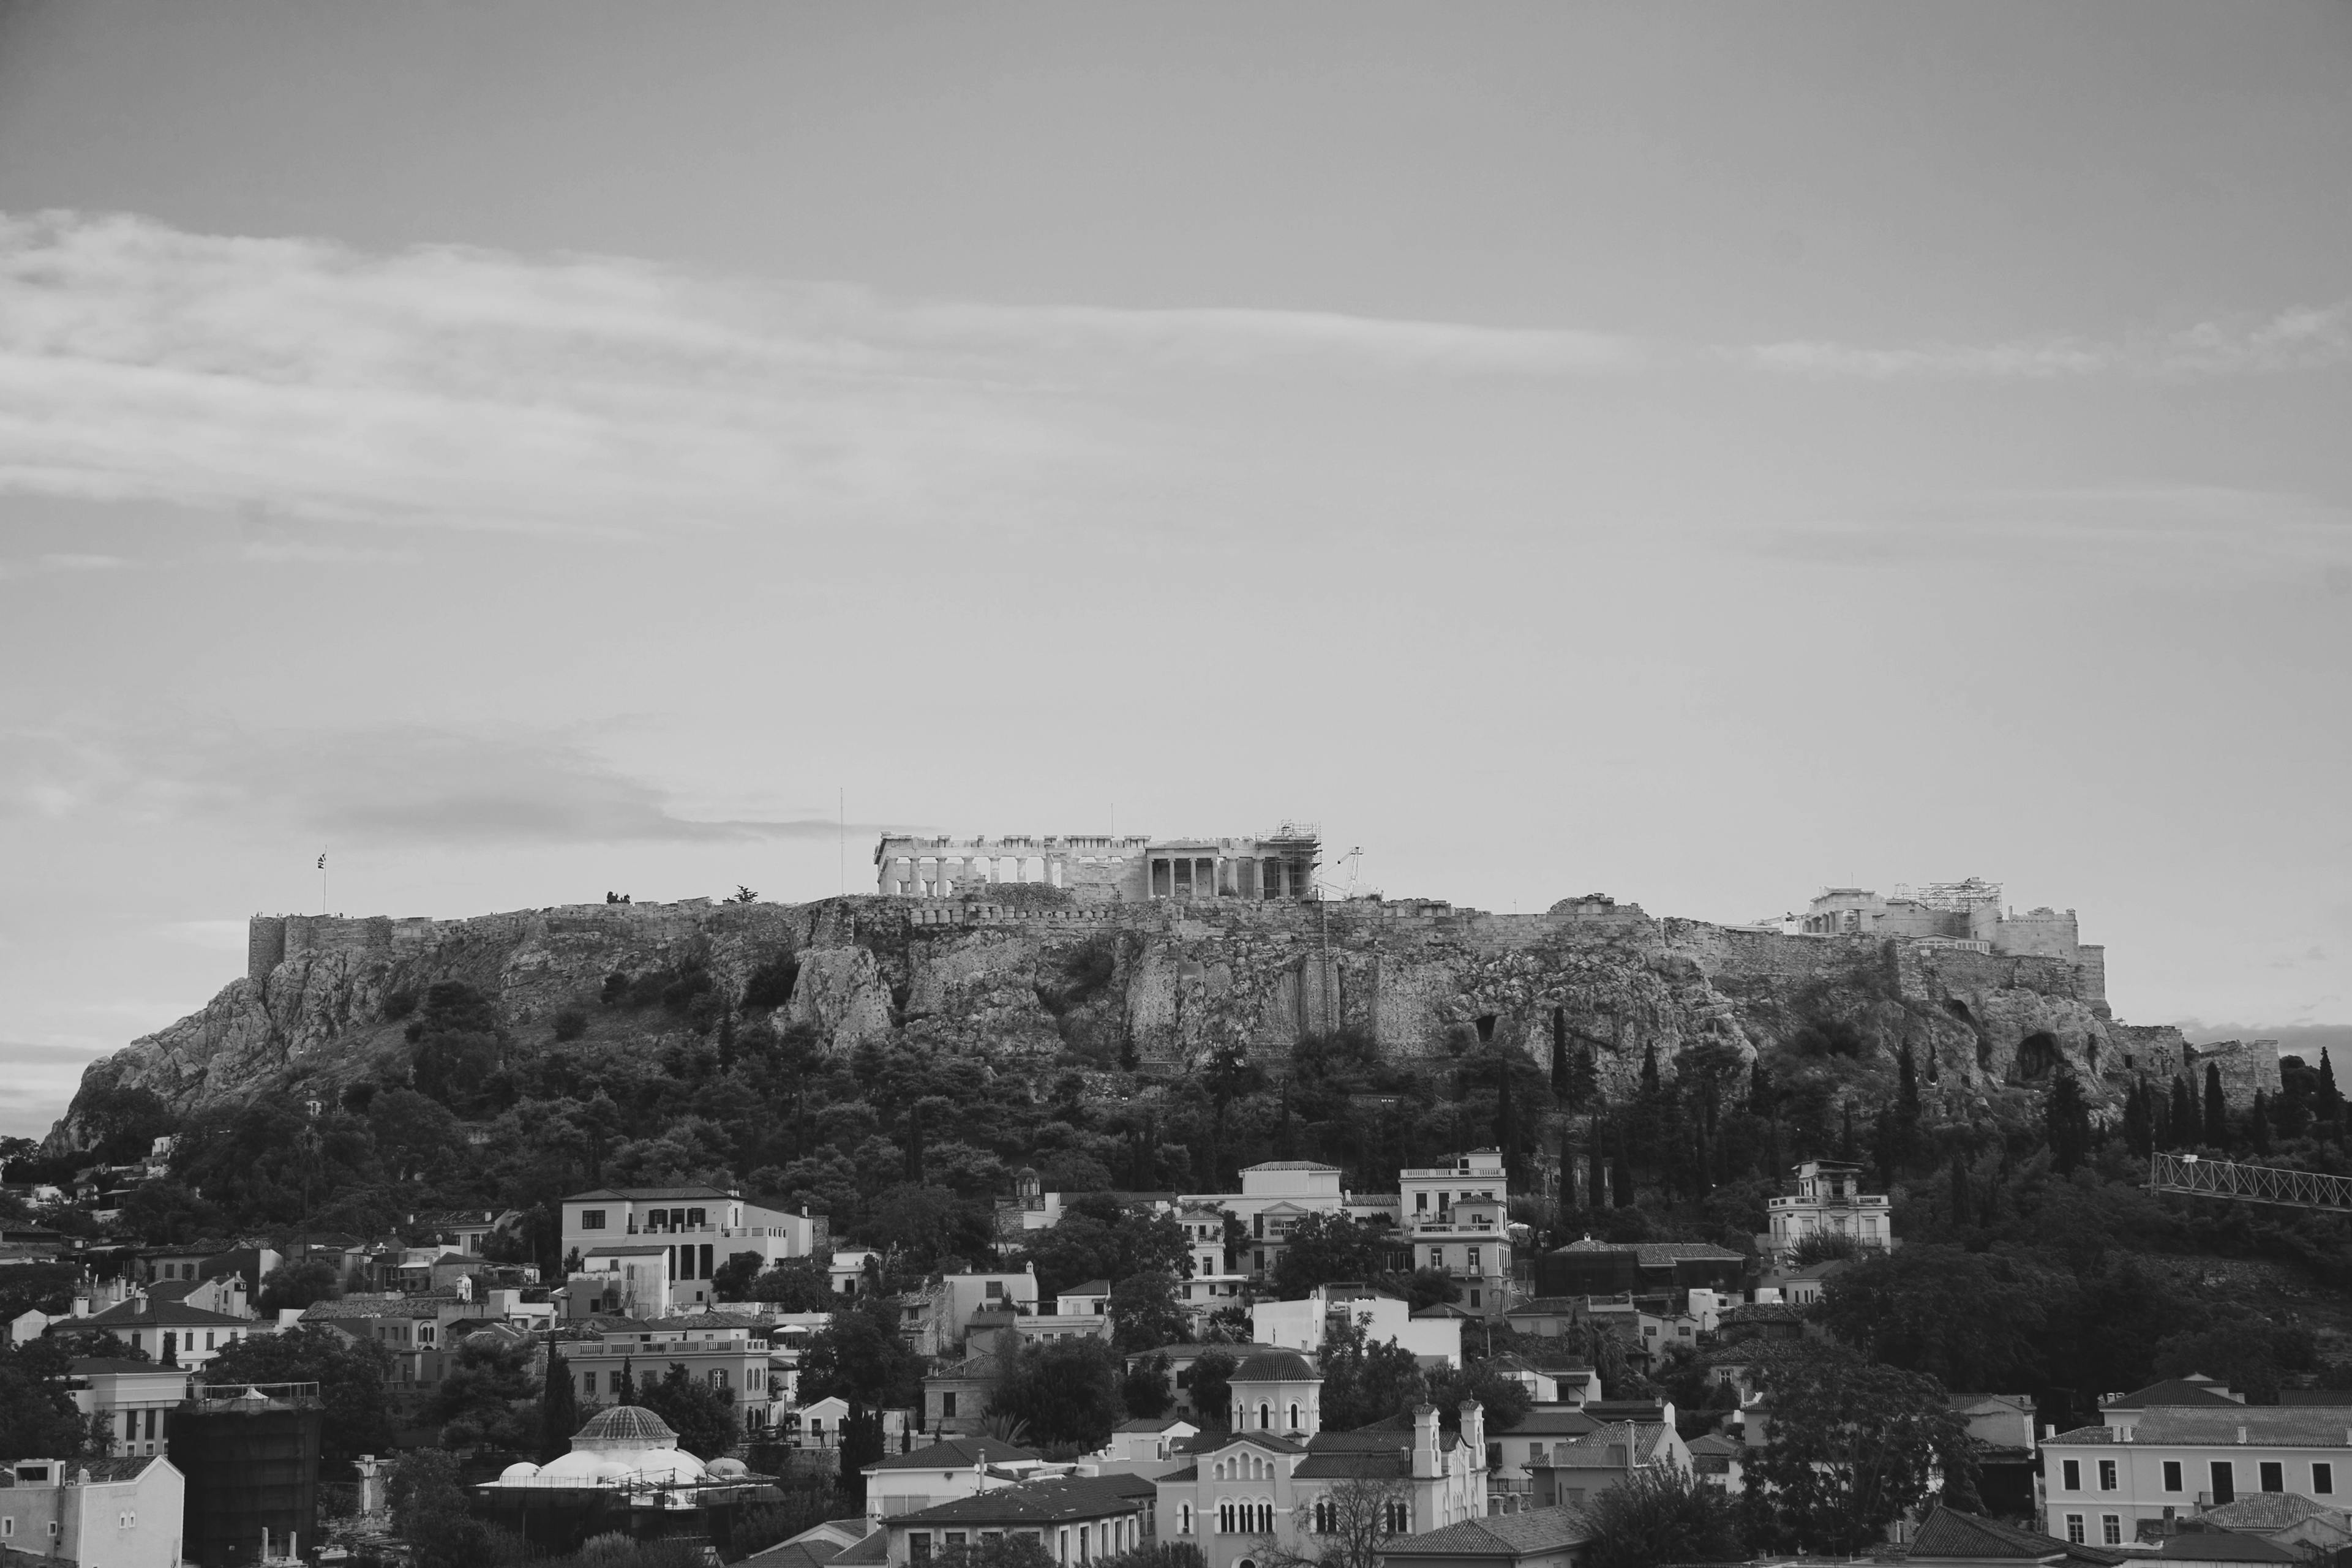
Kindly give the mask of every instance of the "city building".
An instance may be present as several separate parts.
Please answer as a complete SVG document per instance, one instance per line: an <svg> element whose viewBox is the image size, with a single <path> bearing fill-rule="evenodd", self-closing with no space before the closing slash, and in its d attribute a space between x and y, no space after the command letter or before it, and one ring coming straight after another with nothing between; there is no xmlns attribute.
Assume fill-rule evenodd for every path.
<svg viewBox="0 0 2352 1568"><path fill-rule="evenodd" d="M755 1318L741 1314L704 1312L642 1322L625 1320L608 1325L598 1340L550 1343L584 1405L609 1400L617 1394L624 1367L639 1383L662 1379L673 1366L685 1368L689 1379L731 1395L740 1422L747 1432L763 1432L771 1424L775 1403L770 1379L771 1349Z"/></svg>
<svg viewBox="0 0 2352 1568"><path fill-rule="evenodd" d="M865 1469L866 1512L871 1519L914 1513L940 1503L1032 1479L1048 1469L1043 1457L1029 1449L982 1436L947 1437L903 1454L889 1456Z"/></svg>
<svg viewBox="0 0 2352 1568"><path fill-rule="evenodd" d="M1740 1292L1749 1262L1744 1254L1707 1243L1669 1242L1607 1243L1588 1236L1535 1259L1537 1292L1543 1297L1592 1297L1662 1295L1680 1300L1696 1287L1733 1294Z"/></svg>
<svg viewBox="0 0 2352 1568"><path fill-rule="evenodd" d="M561 1246L568 1276L576 1282L585 1274L591 1299L625 1298L620 1310L638 1316L661 1315L673 1309L708 1308L717 1304L714 1272L740 1252L756 1253L763 1268L787 1258L807 1255L823 1244L818 1217L788 1214L744 1202L739 1191L689 1185L628 1188L606 1187L569 1195L562 1203Z"/></svg>
<svg viewBox="0 0 2352 1568"><path fill-rule="evenodd" d="M1642 1472L1667 1467L1686 1471L1693 1468L1690 1452L1669 1417L1662 1421L1611 1421L1588 1433L1554 1444L1546 1460L1529 1460L1528 1469L1534 1479L1534 1507L1579 1506Z"/></svg>
<svg viewBox="0 0 2352 1568"><path fill-rule="evenodd" d="M123 1457L149 1457L165 1452L173 1414L188 1396L192 1374L186 1370L152 1362L109 1358L76 1358L69 1362L69 1386L76 1407L86 1416L102 1417L113 1440L115 1453Z"/></svg>
<svg viewBox="0 0 2352 1568"><path fill-rule="evenodd" d="M1318 1354L1331 1328L1352 1321L1362 1329L1369 1343L1395 1343L1412 1353L1426 1366L1461 1367L1461 1320L1414 1318L1405 1300L1360 1286L1318 1286L1301 1300L1257 1301L1251 1306L1252 1337L1255 1343Z"/></svg>
<svg viewBox="0 0 2352 1568"><path fill-rule="evenodd" d="M2126 1554L2056 1539L1947 1508L1939 1503L1931 1508L1912 1536L1905 1556L1916 1568L2114 1568L2126 1561Z"/></svg>
<svg viewBox="0 0 2352 1568"><path fill-rule="evenodd" d="M206 1384L198 1380L169 1425L168 1458L184 1479L184 1503L180 1525L185 1559L200 1568L231 1568L273 1555L292 1560L318 1540L318 1489L324 1408L318 1383Z"/></svg>
<svg viewBox="0 0 2352 1568"><path fill-rule="evenodd" d="M1471 1520L1386 1542L1380 1556L1384 1568L1577 1568L1592 1533L1581 1512L1571 1507L1552 1507Z"/></svg>
<svg viewBox="0 0 2352 1568"><path fill-rule="evenodd" d="M1349 1432L1323 1432L1319 1406L1320 1375L1313 1363L1296 1351L1275 1349L1250 1354L1230 1378L1229 1436L1193 1445L1192 1464L1157 1479L1159 1538L1197 1546L1210 1568L1264 1568L1270 1552L1307 1556L1317 1536L1336 1532L1339 1511L1365 1502L1379 1509L1384 1534L1402 1536L1487 1515L1486 1448L1482 1411L1475 1400L1463 1403L1458 1433L1442 1433L1434 1406Z"/></svg>
<svg viewBox="0 0 2352 1568"><path fill-rule="evenodd" d="M1796 1194L1768 1199L1769 1231L1761 1249L1775 1268L1785 1263L1799 1248L1816 1239L1843 1239L1864 1250L1890 1250L1894 1245L1890 1197L1862 1192L1862 1166L1829 1160L1811 1160L1791 1167Z"/></svg>
<svg viewBox="0 0 2352 1568"><path fill-rule="evenodd" d="M1512 1275L1511 1245L1507 1232L1509 1191L1501 1151L1482 1149L1448 1156L1441 1166L1400 1170L1400 1214L1413 1268L1441 1270L1464 1288L1463 1304L1472 1312L1497 1317L1507 1304L1507 1287Z"/></svg>
<svg viewBox="0 0 2352 1568"><path fill-rule="evenodd" d="M0 1483L0 1561L80 1563L87 1568L180 1568L185 1490L183 1475L169 1459L151 1453L130 1457L71 1459L22 1458L7 1466Z"/></svg>
<svg viewBox="0 0 2352 1568"><path fill-rule="evenodd" d="M2103 1422L2042 1438L2045 1523L2053 1536L2107 1548L2170 1534L2179 1521L2204 1510L2228 1507L2243 1496L2288 1492L2331 1503L2352 1483L2352 1394L2344 1406L2244 1405L2222 1385L2198 1377L2168 1381L2108 1402L2102 1408Z"/></svg>
<svg viewBox="0 0 2352 1568"><path fill-rule="evenodd" d="M221 1350L250 1334L275 1333L275 1324L199 1309L177 1302L142 1297L76 1321L75 1326L102 1330L158 1361L171 1362L188 1370L199 1370Z"/></svg>
<svg viewBox="0 0 2352 1568"><path fill-rule="evenodd" d="M592 1416L572 1439L570 1451L542 1465L523 1461L508 1466L497 1479L474 1488L479 1511L537 1547L569 1553L592 1536L620 1532L637 1539L700 1536L723 1552L732 1540L734 1520L744 1508L772 1505L782 1496L767 1477L752 1474L740 1459L722 1458L707 1462L677 1446L677 1435L658 1416L640 1406L609 1407Z"/></svg>
<svg viewBox="0 0 2352 1568"><path fill-rule="evenodd" d="M927 1563L951 1548L982 1546L995 1541L1024 1538L1038 1542L1055 1564L1082 1564L1124 1553L1150 1542L1150 1489L1129 1477L1060 1476L992 1488L881 1521L887 1536L886 1560L894 1568Z"/></svg>

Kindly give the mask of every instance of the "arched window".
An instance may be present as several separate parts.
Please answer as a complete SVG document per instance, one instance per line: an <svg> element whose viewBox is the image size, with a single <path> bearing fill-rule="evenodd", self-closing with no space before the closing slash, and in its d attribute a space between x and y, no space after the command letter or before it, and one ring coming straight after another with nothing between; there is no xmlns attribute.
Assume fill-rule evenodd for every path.
<svg viewBox="0 0 2352 1568"><path fill-rule="evenodd" d="M1270 1429L1271 1422L1271 1406L1262 1401L1258 1408L1258 1425L1261 1429Z"/></svg>
<svg viewBox="0 0 2352 1568"><path fill-rule="evenodd" d="M1222 1500L1219 1505L1219 1531L1223 1533L1233 1533L1235 1529L1235 1504L1230 1500Z"/></svg>
<svg viewBox="0 0 2352 1568"><path fill-rule="evenodd" d="M1226 1469L1225 1461L1220 1460L1215 1463L1213 1469L1214 1479L1221 1480L1225 1479Z"/></svg>
<svg viewBox="0 0 2352 1568"><path fill-rule="evenodd" d="M1318 1497L1314 1503L1312 1527L1315 1533L1325 1534L1332 1532L1334 1526L1333 1504L1328 1497Z"/></svg>
<svg viewBox="0 0 2352 1568"><path fill-rule="evenodd" d="M1261 1500L1256 1506L1256 1529L1259 1532L1270 1534L1274 1529L1273 1515L1273 1506L1270 1500Z"/></svg>
<svg viewBox="0 0 2352 1568"><path fill-rule="evenodd" d="M1188 1535L1192 1533L1192 1506L1190 1502L1180 1504L1178 1511L1179 1533Z"/></svg>
<svg viewBox="0 0 2352 1568"><path fill-rule="evenodd" d="M1288 1406L1288 1426L1290 1429L1297 1429L1300 1426L1300 1407L1297 1403L1294 1402Z"/></svg>
<svg viewBox="0 0 2352 1568"><path fill-rule="evenodd" d="M1385 1522L1387 1534L1405 1534L1411 1532L1411 1507L1409 1501L1391 1500L1385 1506Z"/></svg>

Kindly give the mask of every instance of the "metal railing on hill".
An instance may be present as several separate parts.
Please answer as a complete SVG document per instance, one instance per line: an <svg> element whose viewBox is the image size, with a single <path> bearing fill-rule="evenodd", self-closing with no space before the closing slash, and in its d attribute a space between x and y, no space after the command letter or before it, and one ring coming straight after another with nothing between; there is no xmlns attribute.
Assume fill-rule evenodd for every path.
<svg viewBox="0 0 2352 1568"><path fill-rule="evenodd" d="M2352 1214L2352 1177L2266 1166L2159 1152L2150 1155L2148 1190Z"/></svg>

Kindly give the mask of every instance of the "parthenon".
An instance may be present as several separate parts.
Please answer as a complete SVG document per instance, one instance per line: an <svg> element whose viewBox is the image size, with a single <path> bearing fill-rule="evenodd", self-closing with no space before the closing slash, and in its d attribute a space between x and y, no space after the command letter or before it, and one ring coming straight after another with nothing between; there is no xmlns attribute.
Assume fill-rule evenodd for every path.
<svg viewBox="0 0 2352 1568"><path fill-rule="evenodd" d="M1316 897L1320 834L1315 825L1286 822L1272 833L1246 837L1038 836L981 837L885 835L875 849L878 894L935 899L971 894L1000 883L1035 883L1070 890L1083 903L1224 900L1302 901Z"/></svg>

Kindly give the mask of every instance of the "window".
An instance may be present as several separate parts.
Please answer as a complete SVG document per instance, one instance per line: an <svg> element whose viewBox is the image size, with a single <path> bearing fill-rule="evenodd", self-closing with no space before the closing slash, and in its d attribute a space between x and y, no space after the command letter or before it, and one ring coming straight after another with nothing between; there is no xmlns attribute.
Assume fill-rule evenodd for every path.
<svg viewBox="0 0 2352 1568"><path fill-rule="evenodd" d="M1000 1300L1003 1294L1003 1286L1001 1281L990 1281L985 1283L985 1295L988 1300Z"/></svg>
<svg viewBox="0 0 2352 1568"><path fill-rule="evenodd" d="M127 1410L124 1414L124 1430L123 1435L126 1440L137 1438L138 1412Z"/></svg>
<svg viewBox="0 0 2352 1568"><path fill-rule="evenodd" d="M2284 1464L2279 1461L2260 1461L2258 1468L2259 1490L2265 1493L2284 1493Z"/></svg>
<svg viewBox="0 0 2352 1568"><path fill-rule="evenodd" d="M1425 1212L1428 1207L1428 1193L1423 1191L1414 1193L1415 1201L1414 1206L1417 1212Z"/></svg>
<svg viewBox="0 0 2352 1568"><path fill-rule="evenodd" d="M1429 1267L1435 1269L1443 1269L1444 1260L1443 1248L1433 1247L1430 1250Z"/></svg>
<svg viewBox="0 0 2352 1568"><path fill-rule="evenodd" d="M1296 1430L1300 1425L1300 1406L1295 1402L1288 1406L1287 1409L1288 1418L1288 1428Z"/></svg>
<svg viewBox="0 0 2352 1568"><path fill-rule="evenodd" d="M2315 1462L2312 1467L2312 1491L2316 1496L2331 1496L2333 1490L2332 1462Z"/></svg>
<svg viewBox="0 0 2352 1568"><path fill-rule="evenodd" d="M1474 1288L1469 1292L1469 1304L1472 1309L1478 1309L1482 1306L1481 1292L1479 1289Z"/></svg>
<svg viewBox="0 0 2352 1568"><path fill-rule="evenodd" d="M1480 1249L1475 1247L1467 1249L1467 1268L1474 1272L1480 1270Z"/></svg>
<svg viewBox="0 0 2352 1568"><path fill-rule="evenodd" d="M2081 1490L2080 1462L2074 1459L2064 1459L2062 1464L2062 1487L2068 1491Z"/></svg>
<svg viewBox="0 0 2352 1568"><path fill-rule="evenodd" d="M2084 1515L2071 1513L2065 1516L2066 1539L2070 1543L2083 1544L2085 1541Z"/></svg>
<svg viewBox="0 0 2352 1568"><path fill-rule="evenodd" d="M580 1216L580 1228L583 1230L600 1230L605 1228L605 1210L583 1210Z"/></svg>
<svg viewBox="0 0 2352 1568"><path fill-rule="evenodd" d="M1220 1533L1233 1533L1235 1529L1235 1505L1229 1500L1220 1501L1218 1515Z"/></svg>
<svg viewBox="0 0 2352 1568"><path fill-rule="evenodd" d="M2098 1461L2099 1490L2107 1491L2117 1490L2118 1483L2116 1460L2104 1458Z"/></svg>
<svg viewBox="0 0 2352 1568"><path fill-rule="evenodd" d="M1332 1532L1335 1527L1332 1503L1328 1498L1318 1497L1315 1501L1313 1512L1313 1530L1316 1534L1326 1534Z"/></svg>
<svg viewBox="0 0 2352 1568"><path fill-rule="evenodd" d="M941 1393L941 1402L940 1414L943 1418L951 1418L957 1415L957 1395L953 1390Z"/></svg>
<svg viewBox="0 0 2352 1568"><path fill-rule="evenodd" d="M1179 1504L1178 1514L1178 1533L1187 1535L1192 1533L1192 1505L1189 1503Z"/></svg>
<svg viewBox="0 0 2352 1568"><path fill-rule="evenodd" d="M1258 1426L1261 1430L1271 1430L1271 1405L1262 1402L1258 1408Z"/></svg>
<svg viewBox="0 0 2352 1568"><path fill-rule="evenodd" d="M11 1517L0 1520L0 1536L12 1536L15 1532L16 1521Z"/></svg>
<svg viewBox="0 0 2352 1568"><path fill-rule="evenodd" d="M928 1563L931 1556L931 1539L929 1531L911 1531L908 1538L909 1561L915 1563Z"/></svg>
<svg viewBox="0 0 2352 1568"><path fill-rule="evenodd" d="M215 1331L206 1330L205 1347L208 1352L215 1348Z"/></svg>
<svg viewBox="0 0 2352 1568"><path fill-rule="evenodd" d="M944 1535L944 1545L950 1548L968 1545L967 1533L961 1531L947 1531Z"/></svg>
<svg viewBox="0 0 2352 1568"><path fill-rule="evenodd" d="M2225 1505L2234 1501L2234 1474L2232 1461L2211 1461L2210 1467L2211 1500L2214 1506Z"/></svg>
<svg viewBox="0 0 2352 1568"><path fill-rule="evenodd" d="M596 1373L592 1370L582 1373L582 1390L584 1395L593 1396L596 1392Z"/></svg>
<svg viewBox="0 0 2352 1568"><path fill-rule="evenodd" d="M1384 1524L1388 1534L1411 1534L1411 1509L1409 1501L1391 1500L1385 1506Z"/></svg>
<svg viewBox="0 0 2352 1568"><path fill-rule="evenodd" d="M2165 1460L2162 1465L2162 1480L2163 1490L2176 1492L2182 1490L2183 1479L2181 1462L2175 1460Z"/></svg>
<svg viewBox="0 0 2352 1568"><path fill-rule="evenodd" d="M2104 1544L2110 1546L2120 1545L2122 1538L2120 1516L2116 1514L2102 1515L2102 1535Z"/></svg>
<svg viewBox="0 0 2352 1568"><path fill-rule="evenodd" d="M705 1228L707 1221L707 1210L700 1208L692 1208L687 1211L687 1221L688 1228L699 1229Z"/></svg>

